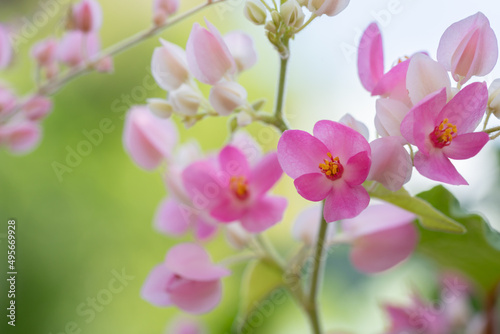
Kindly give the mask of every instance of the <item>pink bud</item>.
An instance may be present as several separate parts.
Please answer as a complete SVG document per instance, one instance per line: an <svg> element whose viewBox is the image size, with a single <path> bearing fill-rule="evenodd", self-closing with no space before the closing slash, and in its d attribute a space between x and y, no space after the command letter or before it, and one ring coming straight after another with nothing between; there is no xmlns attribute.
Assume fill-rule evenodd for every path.
<svg viewBox="0 0 500 334"><path fill-rule="evenodd" d="M13 51L12 46L9 39L9 35L7 30L4 26L0 25L0 69L3 69L7 67L11 63L13 55Z"/></svg>
<svg viewBox="0 0 500 334"><path fill-rule="evenodd" d="M221 115L228 115L234 111L237 108L244 105L247 99L247 93L244 87L235 82L228 81L226 82L221 82L213 86L210 92L209 97L209 101L212 106L217 113Z"/></svg>
<svg viewBox="0 0 500 334"><path fill-rule="evenodd" d="M35 121L35 120L39 120L43 118L51 111L53 106L51 100L46 97L42 96L34 96L29 99L23 104L22 109L28 119Z"/></svg>
<svg viewBox="0 0 500 334"><path fill-rule="evenodd" d="M236 31L229 33L224 36L224 41L229 49L231 54L235 61L237 68L238 72L241 72L250 68L256 64L257 60L257 55L254 44L253 39L249 35L242 32Z"/></svg>
<svg viewBox="0 0 500 334"><path fill-rule="evenodd" d="M38 144L41 138L41 129L37 123L29 121L23 121L12 124L5 124L0 127L0 143L8 147L13 153L24 154L34 149Z"/></svg>
<svg viewBox="0 0 500 334"><path fill-rule="evenodd" d="M58 55L59 60L69 66L77 66L98 54L100 47L100 41L98 35L93 33L85 34L80 31L71 31L66 33L59 44Z"/></svg>
<svg viewBox="0 0 500 334"><path fill-rule="evenodd" d="M109 56L102 58L96 65L96 69L98 72L105 73L112 73L114 70L113 58Z"/></svg>
<svg viewBox="0 0 500 334"><path fill-rule="evenodd" d="M234 59L219 32L211 23L206 20L208 30L195 23L189 37L186 48L187 60L191 73L201 82L212 85L221 80L224 76L233 74L236 69L236 65Z"/></svg>
<svg viewBox="0 0 500 334"><path fill-rule="evenodd" d="M32 51L32 56L37 62L41 66L47 67L52 65L56 61L57 55L58 44L57 40L52 38L48 38L37 43L33 46Z"/></svg>
<svg viewBox="0 0 500 334"><path fill-rule="evenodd" d="M102 24L102 10L100 5L97 1L93 0L82 0L81 2L73 6L72 13L72 20L73 28L81 31L85 33L94 32L98 31Z"/></svg>
<svg viewBox="0 0 500 334"><path fill-rule="evenodd" d="M167 91L178 89L181 85L189 80L189 72L187 64L186 55L185 51L177 45L161 39L162 47L155 48L152 59L151 67L153 76L160 87Z"/></svg>
<svg viewBox="0 0 500 334"><path fill-rule="evenodd" d="M349 3L349 0L308 0L307 8L313 13L318 16L325 14L325 15L330 16L334 16L338 14L346 8Z"/></svg>
<svg viewBox="0 0 500 334"><path fill-rule="evenodd" d="M166 158L170 157L177 140L177 130L174 124L168 119L161 119L152 114L146 106L135 106L130 109L127 115L124 129L123 138L125 149L137 165L147 170L154 170Z"/></svg>
<svg viewBox="0 0 500 334"><path fill-rule="evenodd" d="M379 98L376 102L376 107L375 126L379 135L384 137L387 136L401 136L400 127L402 121L410 109L407 105L397 100L388 98Z"/></svg>
<svg viewBox="0 0 500 334"><path fill-rule="evenodd" d="M437 53L437 58L440 63L444 65L447 70L451 72L455 81L463 83L467 82L473 75L483 76L491 72L497 62L498 54L498 46L495 34L486 16L483 13L479 12L453 24L445 31L441 38Z"/></svg>
<svg viewBox="0 0 500 334"><path fill-rule="evenodd" d="M0 86L0 115L9 115L15 108L17 104L17 96L10 89Z"/></svg>
<svg viewBox="0 0 500 334"><path fill-rule="evenodd" d="M359 133L364 136L366 140L369 140L369 131L367 127L364 123L357 120L351 115L347 112L339 121L339 122L355 130Z"/></svg>
<svg viewBox="0 0 500 334"><path fill-rule="evenodd" d="M167 18L177 12L177 11L179 7L179 0L154 0L153 5L153 11L155 19L155 22L159 25L163 24Z"/></svg>

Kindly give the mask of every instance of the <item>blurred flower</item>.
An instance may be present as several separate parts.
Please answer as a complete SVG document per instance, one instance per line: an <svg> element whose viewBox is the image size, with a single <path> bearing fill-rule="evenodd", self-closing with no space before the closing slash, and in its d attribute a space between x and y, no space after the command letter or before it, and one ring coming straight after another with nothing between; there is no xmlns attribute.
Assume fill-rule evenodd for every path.
<svg viewBox="0 0 500 334"><path fill-rule="evenodd" d="M13 51L12 46L10 40L8 31L6 27L0 24L0 69L4 69L9 66L12 61L13 57Z"/></svg>
<svg viewBox="0 0 500 334"><path fill-rule="evenodd" d="M240 221L243 227L248 231L254 233L259 233L269 228L281 220L287 203L286 199L279 197L267 195L268 190L278 181L282 174L277 158L276 153L270 153L264 156L255 166L251 167L243 152L237 148L229 145L222 149L216 159L195 162L186 168L182 175L185 187L193 202L197 208L207 210L211 216L219 221L228 223L236 221Z"/></svg>
<svg viewBox="0 0 500 334"><path fill-rule="evenodd" d="M320 201L325 199L324 212L324 217L327 222L332 222L337 220L355 217L368 206L370 197L362 184L367 178L371 163L370 155L371 149L366 139L358 132L340 123L325 120L317 122L314 128L314 137L306 132L298 130L288 130L283 133L278 144L278 159L285 173L294 179L294 184L299 194L306 199L312 201Z"/></svg>
<svg viewBox="0 0 500 334"><path fill-rule="evenodd" d="M323 14L329 16L334 16L338 14L344 10L349 4L349 0L308 0L307 8L314 14L318 16L323 15Z"/></svg>
<svg viewBox="0 0 500 334"><path fill-rule="evenodd" d="M238 72L240 73L253 67L257 61L257 55L254 44L253 40L248 34L238 31L234 31L229 33L224 36L224 41L229 49L230 52L233 57L237 67Z"/></svg>
<svg viewBox="0 0 500 334"><path fill-rule="evenodd" d="M236 67L235 62L228 48L218 30L207 20L205 20L208 30L195 23L193 27L187 42L186 49L187 61L191 72L195 78L204 83L213 85L219 81L225 76L234 74Z"/></svg>
<svg viewBox="0 0 500 334"><path fill-rule="evenodd" d="M227 269L212 264L209 255L201 246L195 244L183 243L171 248L167 254L165 262L155 267L149 275L145 282L141 291L142 297L149 302L158 306L170 306L174 305L188 313L197 314L205 313L213 309L220 302L221 296L221 278L231 274Z"/></svg>
<svg viewBox="0 0 500 334"><path fill-rule="evenodd" d="M388 98L379 98L376 102L376 107L375 126L378 134L383 137L390 136L401 136L400 127L402 121L410 109L407 105L400 101L394 99Z"/></svg>
<svg viewBox="0 0 500 334"><path fill-rule="evenodd" d="M497 62L498 54L498 46L496 36L487 19L483 13L479 12L453 24L447 29L441 37L437 53L437 60L444 65L446 69L452 73L454 80L462 84L468 81L473 75L482 76L486 75L491 72Z"/></svg>
<svg viewBox="0 0 500 334"><path fill-rule="evenodd" d="M201 102L203 98L200 93L187 84L182 84L179 89L170 92L169 97L169 101L171 104L174 112L186 116L195 116L199 108Z"/></svg>
<svg viewBox="0 0 500 334"><path fill-rule="evenodd" d="M292 231L292 234L295 240L303 242L306 246L312 246L316 244L319 230L322 219L322 210L321 205L316 204L305 209L300 212L295 220ZM333 240L335 233L335 224L329 224L327 228L327 232L326 237L325 244L330 244Z"/></svg>
<svg viewBox="0 0 500 334"><path fill-rule="evenodd" d="M238 250L244 249L249 243L252 237L252 235L245 230L239 223L233 223L226 226L225 233L226 239L229 244L234 248Z"/></svg>
<svg viewBox="0 0 500 334"><path fill-rule="evenodd" d="M189 73L185 51L179 46L164 40L159 39L163 46L155 48L152 59L151 67L153 76L160 87L167 91L178 89L183 83L187 83L189 79Z"/></svg>
<svg viewBox="0 0 500 334"><path fill-rule="evenodd" d="M246 0L244 10L244 14L247 19L253 23L257 25L261 25L264 24L267 16L267 12L265 7L260 1L254 0Z"/></svg>
<svg viewBox="0 0 500 334"><path fill-rule="evenodd" d="M45 96L35 95L30 98L22 105L22 109L27 118L33 121L43 119L52 109L53 105L51 100Z"/></svg>
<svg viewBox="0 0 500 334"><path fill-rule="evenodd" d="M26 154L35 148L41 140L41 130L38 123L24 120L22 121L13 121L6 124L0 125L0 145L6 146L11 152L18 154Z"/></svg>
<svg viewBox="0 0 500 334"><path fill-rule="evenodd" d="M168 327L165 334L205 334L206 332L204 328L200 322L189 318L182 317L180 318L176 318Z"/></svg>
<svg viewBox="0 0 500 334"><path fill-rule="evenodd" d="M112 73L114 70L114 66L113 59L111 56L107 56L99 60L95 66L96 70L101 73Z"/></svg>
<svg viewBox="0 0 500 334"><path fill-rule="evenodd" d="M55 38L48 38L38 42L33 46L32 51L32 56L37 62L39 66L46 67L52 66L56 62L57 58L58 42Z"/></svg>
<svg viewBox="0 0 500 334"><path fill-rule="evenodd" d="M303 24L305 15L299 3L295 0L288 0L281 4L280 13L286 26L291 27L299 28Z"/></svg>
<svg viewBox="0 0 500 334"><path fill-rule="evenodd" d="M59 43L58 54L58 59L65 64L72 67L77 66L98 54L100 47L100 41L98 36L94 33L86 34L80 31L68 31Z"/></svg>
<svg viewBox="0 0 500 334"><path fill-rule="evenodd" d="M369 140L369 131L366 125L362 122L355 119L351 114L348 113L346 114L340 118L339 123L341 123L351 128L361 134L367 140Z"/></svg>
<svg viewBox="0 0 500 334"><path fill-rule="evenodd" d="M414 250L418 242L418 233L416 228L412 223L417 217L413 214L390 204L381 204L370 206L355 218L341 220L342 234L336 237L341 241L350 243L352 245L350 255L351 262L355 268L364 273L377 273L388 269L398 264L410 256Z"/></svg>
<svg viewBox="0 0 500 334"><path fill-rule="evenodd" d="M209 101L212 106L217 113L221 115L228 115L232 113L237 108L242 106L246 104L247 98L247 93L244 87L235 82L229 81L224 81L216 84L211 88L209 96Z"/></svg>
<svg viewBox="0 0 500 334"><path fill-rule="evenodd" d="M481 120L485 112L488 96L486 85L482 83L472 83L464 88L447 103L446 90L443 89L419 102L408 114L402 122L401 127L402 134L409 143L416 145L419 149L414 158L414 165L421 174L431 179L455 185L468 184L464 178L459 174L449 159L467 159L476 155L489 140L488 134L481 132L473 132Z"/></svg>
<svg viewBox="0 0 500 334"><path fill-rule="evenodd" d="M173 113L173 107L171 103L164 99L158 98L152 98L147 100L148 104L148 107L153 114L160 118L170 118Z"/></svg>
<svg viewBox="0 0 500 334"><path fill-rule="evenodd" d="M72 13L70 25L71 29L80 31L84 33L97 32L100 28L102 24L102 10L100 5L98 1L92 0L83 0L72 7Z"/></svg>
<svg viewBox="0 0 500 334"><path fill-rule="evenodd" d="M126 118L123 135L123 141L125 149L137 165L142 168L148 170L155 169L164 159L169 157L177 141L178 134L174 123L169 120L161 119L152 114L146 106L134 106L129 111Z"/></svg>
<svg viewBox="0 0 500 334"><path fill-rule="evenodd" d="M10 89L4 86L0 85L0 116L5 116L10 114L14 111L17 104L17 99L18 99L14 92Z"/></svg>
<svg viewBox="0 0 500 334"><path fill-rule="evenodd" d="M179 7L180 1L178 0L154 0L153 5L153 12L154 20L157 25L161 25L165 22L167 18L176 13Z"/></svg>

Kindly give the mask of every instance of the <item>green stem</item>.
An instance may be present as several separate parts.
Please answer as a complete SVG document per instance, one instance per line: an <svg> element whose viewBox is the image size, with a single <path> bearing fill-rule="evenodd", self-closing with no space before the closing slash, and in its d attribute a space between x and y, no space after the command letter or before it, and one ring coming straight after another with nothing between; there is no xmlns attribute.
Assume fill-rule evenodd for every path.
<svg viewBox="0 0 500 334"><path fill-rule="evenodd" d="M295 34L301 31L309 25L317 16L314 14L312 14L308 21L301 26L301 27L296 30L295 29Z"/></svg>
<svg viewBox="0 0 500 334"><path fill-rule="evenodd" d="M487 110L487 112L483 127L483 131L486 130L487 125L491 115L493 111L492 109L488 107Z"/></svg>
<svg viewBox="0 0 500 334"><path fill-rule="evenodd" d="M287 66L289 57L281 57L280 64L280 71L279 76L278 89L276 103L274 115L276 119L284 123L283 114L284 100L285 94L286 78ZM287 47L289 45L284 45Z"/></svg>
<svg viewBox="0 0 500 334"><path fill-rule="evenodd" d="M327 228L327 224L322 214L317 240L314 257L314 264L312 273L308 298L308 303L306 307L314 334L321 334L322 332L318 309L318 303L317 299L321 283L321 279L323 268L323 253L325 246ZM324 201L323 203L323 211L324 209Z"/></svg>
<svg viewBox="0 0 500 334"><path fill-rule="evenodd" d="M485 132L489 134L495 132L500 131L500 126L496 127L495 127L488 129L487 129L482 132Z"/></svg>
<svg viewBox="0 0 500 334"><path fill-rule="evenodd" d="M260 0L262 4L266 7L266 8L270 13L273 9L264 1L266 0Z"/></svg>

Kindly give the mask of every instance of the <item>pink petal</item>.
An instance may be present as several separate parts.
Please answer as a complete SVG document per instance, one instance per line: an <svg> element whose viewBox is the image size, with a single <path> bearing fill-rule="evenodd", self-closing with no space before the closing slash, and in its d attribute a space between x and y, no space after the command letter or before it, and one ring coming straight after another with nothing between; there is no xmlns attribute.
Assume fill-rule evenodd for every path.
<svg viewBox="0 0 500 334"><path fill-rule="evenodd" d="M161 39L162 46L155 48L153 55L151 64L152 74L155 80L160 87L167 91L174 90L178 88L189 79L189 72L187 66L186 54L184 50L177 45Z"/></svg>
<svg viewBox="0 0 500 334"><path fill-rule="evenodd" d="M22 108L27 117L31 120L38 120L44 118L51 111L53 106L52 101L48 98L43 96L35 95L23 104Z"/></svg>
<svg viewBox="0 0 500 334"><path fill-rule="evenodd" d="M273 196L268 196L261 198L255 203L241 220L242 227L245 228L248 232L255 233L259 233L271 227L283 219L283 215L287 205L287 201L285 198Z"/></svg>
<svg viewBox="0 0 500 334"><path fill-rule="evenodd" d="M222 292L221 283L219 280L214 280L210 281L187 281L183 282L174 288L171 292L171 302L181 309L189 313L196 314L201 314L209 312L219 304Z"/></svg>
<svg viewBox="0 0 500 334"><path fill-rule="evenodd" d="M381 98L376 100L376 109L375 124L378 134L382 136L401 136L400 128L402 121L409 111L409 107L400 101L389 98Z"/></svg>
<svg viewBox="0 0 500 334"><path fill-rule="evenodd" d="M199 215L197 219L194 224L195 231L195 235L198 240L204 241L209 239L214 236L218 229L215 223L210 222L206 219Z"/></svg>
<svg viewBox="0 0 500 334"><path fill-rule="evenodd" d="M262 149L256 141L248 132L242 130L237 132L233 136L230 144L236 147L245 154L248 162L252 165L256 165L262 158L263 152L262 154Z"/></svg>
<svg viewBox="0 0 500 334"><path fill-rule="evenodd" d="M365 89L372 92L375 87L384 74L384 60L382 40L381 34L378 25L375 23L371 23L364 32L361 39L358 51L358 74L362 84Z"/></svg>
<svg viewBox="0 0 500 334"><path fill-rule="evenodd" d="M250 173L250 168L247 160L245 155L237 148L233 146L228 145L221 150L218 157L221 170L226 173L230 176L244 176L249 179Z"/></svg>
<svg viewBox="0 0 500 334"><path fill-rule="evenodd" d="M0 25L0 69L4 69L11 63L13 56L13 51L11 43L10 44L9 34L6 28L2 25Z"/></svg>
<svg viewBox="0 0 500 334"><path fill-rule="evenodd" d="M322 161L327 158L328 149L322 142L305 131L297 130L286 130L279 140L277 149L278 159L283 171L292 178L296 178L304 174L317 173L319 170L319 164L324 162Z"/></svg>
<svg viewBox="0 0 500 334"><path fill-rule="evenodd" d="M279 163L277 153L272 151L262 158L256 166L252 168L251 173L251 181L252 187L259 195L265 193L275 185L283 174L283 171Z"/></svg>
<svg viewBox="0 0 500 334"><path fill-rule="evenodd" d="M366 179L370 171L371 159L367 151L362 151L355 155L350 158L344 168L344 171L342 177L345 182L351 186L361 185Z"/></svg>
<svg viewBox="0 0 500 334"><path fill-rule="evenodd" d="M364 123L359 121L354 118L351 114L348 113L346 114L340 118L339 123L341 123L349 127L363 135L363 137L367 140L369 140L369 132L368 128Z"/></svg>
<svg viewBox="0 0 500 334"><path fill-rule="evenodd" d="M428 155L426 155L419 151L415 154L414 163L415 167L420 174L432 180L438 181L454 185L468 185L467 181L461 176L447 157L438 148Z"/></svg>
<svg viewBox="0 0 500 334"><path fill-rule="evenodd" d="M168 286L168 282L172 280L175 275L170 271L162 264L157 266L151 271L146 280L141 290L141 295L143 299L157 306L169 306L173 304L170 298L170 294L167 288Z"/></svg>
<svg viewBox="0 0 500 334"><path fill-rule="evenodd" d="M480 122L485 112L488 100L488 90L486 84L484 83L475 82L468 85L458 92L448 103L442 110L437 117L437 121L440 122L446 118L448 118L449 122L457 127L457 132L459 135L473 131Z"/></svg>
<svg viewBox="0 0 500 334"><path fill-rule="evenodd" d="M100 41L99 36L95 33L84 33L76 30L67 32L59 43L58 52L58 59L65 64L72 67L80 65L86 60L90 59L97 55L100 49Z"/></svg>
<svg viewBox="0 0 500 334"><path fill-rule="evenodd" d="M410 62L410 58L392 67L388 72L384 74L372 91L372 96L377 95L386 97L390 97L398 100L406 104L409 104L409 100L408 93L406 86L406 80L408 68Z"/></svg>
<svg viewBox="0 0 500 334"><path fill-rule="evenodd" d="M397 191L406 183L410 180L412 172L413 164L410 155L403 146L404 140L400 137L383 137L377 139L370 143L372 151L372 162L369 175L368 175L367 179L379 182L386 188L392 191Z"/></svg>
<svg viewBox="0 0 500 334"><path fill-rule="evenodd" d="M177 202L175 199L170 198L162 201L157 210L154 221L156 229L165 234L175 236L180 236L186 233L193 220L193 213L191 209L184 205Z"/></svg>
<svg viewBox="0 0 500 334"><path fill-rule="evenodd" d="M331 192L333 188L333 181L328 179L324 174L320 173L311 173L309 174L305 174L295 179L294 184L299 194L304 198L311 201L320 201L326 198Z"/></svg>
<svg viewBox="0 0 500 334"><path fill-rule="evenodd" d="M238 200L233 199L228 196L219 201L219 203L210 211L210 215L217 220L224 223L230 223L239 220L243 216L244 216L248 209L248 204L242 202Z"/></svg>
<svg viewBox="0 0 500 334"><path fill-rule="evenodd" d="M254 44L253 40L248 34L241 32L237 31L233 31L225 35L223 39L235 61L238 71L241 72L250 68L254 66L257 61L257 55Z"/></svg>
<svg viewBox="0 0 500 334"><path fill-rule="evenodd" d="M347 163L348 159L360 152L365 151L370 152L370 147L366 139L358 132L340 123L326 120L323 120L316 123L313 130L314 136L324 143L333 157L339 157L341 163L343 164ZM318 164L323 161L322 160L318 162Z"/></svg>
<svg viewBox="0 0 500 334"><path fill-rule="evenodd" d="M182 173L182 178L185 189L192 201L194 208L205 211L210 210L219 204L223 200L227 198L229 179L226 175L220 175L214 165L213 161L207 160L203 160L190 164Z"/></svg>
<svg viewBox="0 0 500 334"><path fill-rule="evenodd" d="M230 274L230 271L225 268L218 266L212 264L209 254L199 245L191 243L183 243L172 247L168 252L165 261L165 266L174 273L186 279L200 281L210 281L215 280Z"/></svg>
<svg viewBox="0 0 500 334"><path fill-rule="evenodd" d="M406 84L411 102L415 105L429 95L446 87L447 96L450 96L451 88L450 80L446 69L439 63L433 60L428 56L419 52L413 56L410 61L406 78Z"/></svg>
<svg viewBox="0 0 500 334"><path fill-rule="evenodd" d="M58 45L58 41L54 38L47 38L36 43L32 48L31 52L32 56L37 62L41 66L49 67L49 66L53 65L56 60L57 54Z"/></svg>
<svg viewBox="0 0 500 334"><path fill-rule="evenodd" d="M7 124L0 128L0 143L4 142L7 147L15 154L25 154L33 150L39 143L41 139L41 129L38 123L28 121L24 121L16 124Z"/></svg>
<svg viewBox="0 0 500 334"><path fill-rule="evenodd" d="M324 217L327 222L332 222L343 219L352 218L361 213L368 205L371 197L363 186L357 186L351 187L345 183L341 182L336 182L335 188L330 195L326 198L324 210Z"/></svg>
<svg viewBox="0 0 500 334"><path fill-rule="evenodd" d="M73 6L72 12L74 28L86 33L93 31L98 31L102 24L102 10L100 5L98 1L92 0L82 0L81 2Z"/></svg>
<svg viewBox="0 0 500 334"><path fill-rule="evenodd" d="M150 170L154 169L166 158L170 157L178 138L177 130L173 122L167 119L161 119L152 114L146 106L135 106L128 112L124 127L123 140L125 148L136 164L145 169Z"/></svg>
<svg viewBox="0 0 500 334"><path fill-rule="evenodd" d="M437 121L438 114L446 104L446 92L444 88L442 90L425 98L412 108L402 121L400 130L403 137L410 143L417 146L421 150L427 154L429 149L426 145L429 135L441 121Z"/></svg>
<svg viewBox="0 0 500 334"><path fill-rule="evenodd" d="M484 132L477 132L475 133L468 133L460 135L453 139L450 145L442 148L443 152L448 158L455 159L468 159L476 155L486 144L489 140L489 135Z"/></svg>
<svg viewBox="0 0 500 334"><path fill-rule="evenodd" d="M418 240L418 234L414 224L405 224L393 228L360 237L354 241L350 256L352 264L360 271L366 273L377 273L388 269L400 263L410 256L416 247Z"/></svg>

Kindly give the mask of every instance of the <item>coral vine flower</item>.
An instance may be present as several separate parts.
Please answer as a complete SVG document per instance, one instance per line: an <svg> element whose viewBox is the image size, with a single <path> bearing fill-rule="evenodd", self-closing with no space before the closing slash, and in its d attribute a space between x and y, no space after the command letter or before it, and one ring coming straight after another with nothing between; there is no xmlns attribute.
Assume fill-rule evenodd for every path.
<svg viewBox="0 0 500 334"><path fill-rule="evenodd" d="M76 30L67 32L61 40L58 49L58 60L69 66L77 66L89 59L97 55L100 49L100 39L96 33L90 33L86 34Z"/></svg>
<svg viewBox="0 0 500 334"><path fill-rule="evenodd" d="M221 278L230 274L229 270L220 266L212 265L209 254L199 245L186 243L177 245L169 250L164 263L159 265L154 268L146 280L142 289L141 294L144 299L157 306L169 306L174 305L187 312L194 314L198 314L205 313L211 310L220 302L221 296Z"/></svg>
<svg viewBox="0 0 500 334"><path fill-rule="evenodd" d="M79 3L73 6L71 22L72 26L75 30L79 30L85 33L94 32L99 30L102 24L102 10L100 5L98 1L92 0L84 0Z"/></svg>
<svg viewBox="0 0 500 334"><path fill-rule="evenodd" d="M286 199L279 197L267 195L268 190L278 181L282 174L282 170L278 162L276 153L270 153L264 156L255 166L251 167L245 155L240 149L229 145L222 149L215 159L195 162L186 168L182 175L185 187L196 207L208 211L213 218L226 223L239 221L246 230L253 233L258 233L272 226L281 220L287 203Z"/></svg>
<svg viewBox="0 0 500 334"><path fill-rule="evenodd" d="M467 81L474 75L482 76L488 74L494 67L497 61L498 55L498 46L496 36L487 19L483 13L479 12L453 24L447 29L441 37L437 53L437 60L444 65L447 70L451 71L453 78L463 84Z"/></svg>
<svg viewBox="0 0 500 334"><path fill-rule="evenodd" d="M430 179L456 185L468 184L465 180L457 171L449 159L467 159L476 155L489 140L488 134L481 132L473 132L484 115L488 98L488 92L485 83L472 83L464 88L447 103L446 91L443 89L437 93L431 95L421 101L410 111L401 124L401 133L410 143L416 145L419 149L415 156L414 165L419 172Z"/></svg>
<svg viewBox="0 0 500 334"><path fill-rule="evenodd" d="M278 143L278 159L285 173L294 179L295 186L299 194L306 199L312 201L320 201L325 199L324 217L328 223L341 219L355 217L368 206L369 196L362 184L367 178L371 164L371 149L366 139L356 131L340 123L325 120L317 122L314 127L313 136L306 132L298 130L288 130L284 132Z"/></svg>

